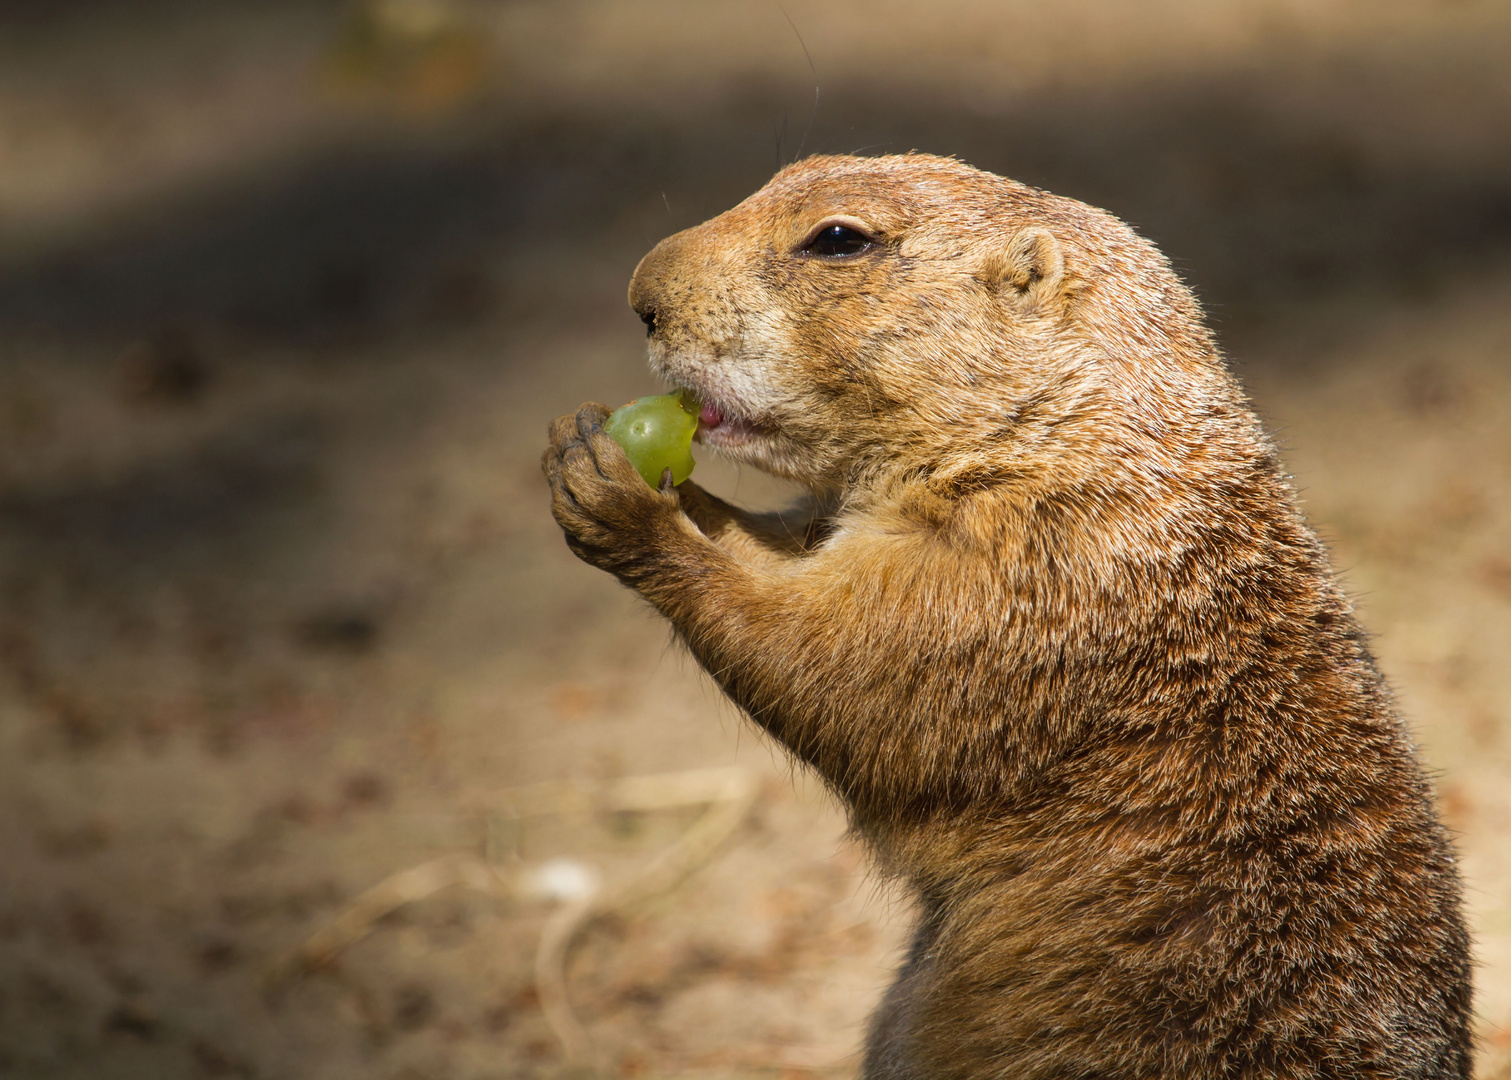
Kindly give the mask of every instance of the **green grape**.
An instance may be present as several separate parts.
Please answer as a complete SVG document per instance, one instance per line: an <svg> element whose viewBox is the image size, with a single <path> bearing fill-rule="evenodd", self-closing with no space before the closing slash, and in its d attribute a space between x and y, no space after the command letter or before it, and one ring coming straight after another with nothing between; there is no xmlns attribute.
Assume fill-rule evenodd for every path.
<svg viewBox="0 0 1511 1080"><path fill-rule="evenodd" d="M659 488L664 469L671 468L673 484L680 484L692 473L695 464L690 451L691 441L698 428L700 405L682 393L641 397L614 411L605 422L604 429L625 451L628 458L651 487Z"/></svg>

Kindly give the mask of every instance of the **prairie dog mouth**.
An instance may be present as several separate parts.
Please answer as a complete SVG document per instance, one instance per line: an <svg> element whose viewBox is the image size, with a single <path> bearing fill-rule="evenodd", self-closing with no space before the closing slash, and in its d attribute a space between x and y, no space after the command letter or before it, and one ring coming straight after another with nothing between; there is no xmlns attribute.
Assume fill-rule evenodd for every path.
<svg viewBox="0 0 1511 1080"><path fill-rule="evenodd" d="M733 447L741 445L764 433L759 427L747 419L731 414L719 405L711 401L703 401L701 408L696 436L699 442L716 447Z"/></svg>

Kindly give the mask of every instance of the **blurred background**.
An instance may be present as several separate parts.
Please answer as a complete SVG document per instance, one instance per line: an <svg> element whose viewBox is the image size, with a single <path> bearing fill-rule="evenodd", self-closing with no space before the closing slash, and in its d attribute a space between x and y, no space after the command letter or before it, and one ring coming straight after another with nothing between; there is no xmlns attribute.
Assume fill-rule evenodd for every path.
<svg viewBox="0 0 1511 1080"><path fill-rule="evenodd" d="M22 1077L550 1077L567 1068L535 981L534 954L553 903L452 887L402 907L322 968L269 988L268 969L387 876L447 855L497 856L494 806L516 785L569 781L589 793L642 774L736 765L757 785L754 807L719 852L683 884L587 927L567 963L569 994L609 1076L845 1077L905 932L906 904L870 876L833 803L731 712L643 604L565 551L537 468L547 420L590 399L616 404L655 389L624 291L635 262L658 238L726 209L803 153L931 150L1111 209L1161 245L1192 285L1278 440L1417 735L1460 843L1478 952L1481 1077L1511 1076L1511 149L1511 8L1497 0L1152 0L710 3L691 0L51 1L0 6L0 923L0 1074ZM504 863L625 876L679 836L696 809L632 812L609 804L512 826ZM704 461L698 479L737 502L780 502L775 483Z"/></svg>

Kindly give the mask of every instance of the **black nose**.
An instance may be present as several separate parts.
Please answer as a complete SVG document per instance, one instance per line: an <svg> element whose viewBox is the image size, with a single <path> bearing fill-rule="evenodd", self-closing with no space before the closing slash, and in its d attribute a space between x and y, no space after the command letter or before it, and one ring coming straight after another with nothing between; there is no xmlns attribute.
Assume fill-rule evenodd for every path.
<svg viewBox="0 0 1511 1080"><path fill-rule="evenodd" d="M659 242L638 264L629 286L628 300L631 307L646 325L648 337L677 324L679 296L685 296L687 290L685 284L679 291L672 288L677 280L677 272L682 263L681 255L686 244L686 233L680 233Z"/></svg>

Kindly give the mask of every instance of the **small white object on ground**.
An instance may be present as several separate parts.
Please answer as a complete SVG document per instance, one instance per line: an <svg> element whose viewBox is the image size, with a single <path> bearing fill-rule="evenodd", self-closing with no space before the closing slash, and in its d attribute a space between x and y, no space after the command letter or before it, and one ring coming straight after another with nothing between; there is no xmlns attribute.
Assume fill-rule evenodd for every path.
<svg viewBox="0 0 1511 1080"><path fill-rule="evenodd" d="M543 864L528 876L526 890L532 896L559 902L578 902L588 900L598 893L601 884L599 876L594 868L579 860L568 858L557 858Z"/></svg>

